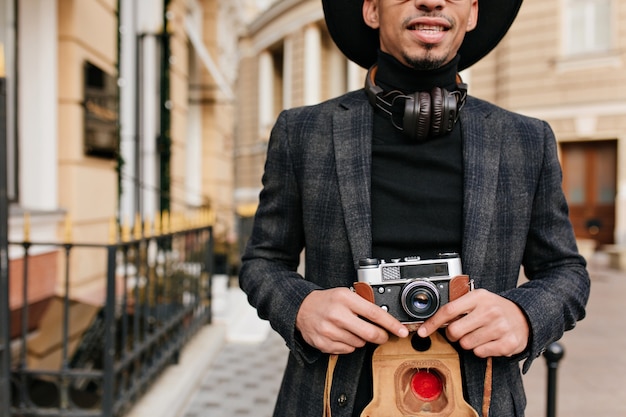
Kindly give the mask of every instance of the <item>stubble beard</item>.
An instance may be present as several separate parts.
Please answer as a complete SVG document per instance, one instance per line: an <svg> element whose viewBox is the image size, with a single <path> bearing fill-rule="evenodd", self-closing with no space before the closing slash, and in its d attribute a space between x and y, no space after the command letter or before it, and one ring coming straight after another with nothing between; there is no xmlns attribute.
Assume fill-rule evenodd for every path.
<svg viewBox="0 0 626 417"><path fill-rule="evenodd" d="M404 59L407 64L412 68L418 70L434 70L439 68L446 64L446 57L435 57L432 51L435 48L432 46L425 46L426 54L421 57L414 57L410 56L406 53L404 53Z"/></svg>

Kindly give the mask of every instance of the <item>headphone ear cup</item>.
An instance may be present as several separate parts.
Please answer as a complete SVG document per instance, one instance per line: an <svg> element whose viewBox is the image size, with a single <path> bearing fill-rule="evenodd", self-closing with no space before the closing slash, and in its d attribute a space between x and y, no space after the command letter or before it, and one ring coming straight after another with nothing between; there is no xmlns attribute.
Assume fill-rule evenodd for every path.
<svg viewBox="0 0 626 417"><path fill-rule="evenodd" d="M418 124L417 137L420 140L424 140L428 138L431 126L432 114L432 104L430 94L427 92L419 92L420 108L419 120Z"/></svg>
<svg viewBox="0 0 626 417"><path fill-rule="evenodd" d="M432 131L432 136L436 137L440 135L445 127L443 119L445 111L444 104L445 99L444 96L447 95L447 91L437 87L436 87L431 90L432 108L432 121L431 125Z"/></svg>
<svg viewBox="0 0 626 417"><path fill-rule="evenodd" d="M427 138L430 130L431 122L431 101L430 94L426 92L418 92L413 94L409 95L405 103L405 109L403 119L403 126L404 132L414 139L423 140Z"/></svg>
<svg viewBox="0 0 626 417"><path fill-rule="evenodd" d="M433 104L432 103L433 113L431 129L432 129L432 136L435 137L451 132L453 130L456 119L457 109L458 104L455 95L448 92L447 90L439 88L434 88L431 93Z"/></svg>

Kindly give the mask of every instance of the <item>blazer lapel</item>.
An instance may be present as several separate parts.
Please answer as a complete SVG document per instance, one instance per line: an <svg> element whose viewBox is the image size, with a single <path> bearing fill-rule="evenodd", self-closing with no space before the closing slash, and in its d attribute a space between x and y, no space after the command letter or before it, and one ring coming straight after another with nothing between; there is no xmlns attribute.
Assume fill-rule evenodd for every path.
<svg viewBox="0 0 626 417"><path fill-rule="evenodd" d="M341 203L343 210L348 238L351 246L353 258L356 268L361 257L371 256L372 237L371 232L371 204L370 200L371 184L371 156L372 110L366 99L345 101L333 114L333 139Z"/></svg>
<svg viewBox="0 0 626 417"><path fill-rule="evenodd" d="M486 129L485 119L490 116L481 110L480 106L472 105L469 101L466 107L461 113L461 119L463 139L464 173L464 226L462 248L462 253L465 273L471 276L478 277L482 276L490 227L495 210L496 196L498 178L500 151L502 141L494 129Z"/></svg>

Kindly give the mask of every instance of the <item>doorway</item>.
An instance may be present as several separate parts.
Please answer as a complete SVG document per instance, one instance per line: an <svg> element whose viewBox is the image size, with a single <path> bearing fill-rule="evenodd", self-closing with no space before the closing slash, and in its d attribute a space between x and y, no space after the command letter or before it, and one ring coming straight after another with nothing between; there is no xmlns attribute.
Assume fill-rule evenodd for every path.
<svg viewBox="0 0 626 417"><path fill-rule="evenodd" d="M570 218L577 238L593 239L600 245L614 243L616 183L617 173L617 140L605 140L601 141L575 142L561 142L563 174L563 187L570 211Z"/></svg>

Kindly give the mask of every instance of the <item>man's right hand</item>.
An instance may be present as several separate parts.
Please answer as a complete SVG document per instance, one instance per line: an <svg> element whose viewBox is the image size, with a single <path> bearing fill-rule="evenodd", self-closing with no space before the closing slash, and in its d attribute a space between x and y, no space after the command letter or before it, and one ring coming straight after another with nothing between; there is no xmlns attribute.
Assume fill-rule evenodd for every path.
<svg viewBox="0 0 626 417"><path fill-rule="evenodd" d="M368 342L376 344L384 344L388 339L388 331L399 337L405 337L409 334L408 330L402 323L378 306L364 299L347 288L332 288L332 289L312 291L303 301L296 317L296 326L307 343L325 353L334 354L345 354L353 352L357 348L362 347Z"/></svg>

